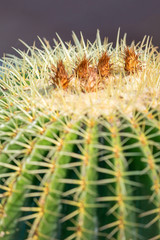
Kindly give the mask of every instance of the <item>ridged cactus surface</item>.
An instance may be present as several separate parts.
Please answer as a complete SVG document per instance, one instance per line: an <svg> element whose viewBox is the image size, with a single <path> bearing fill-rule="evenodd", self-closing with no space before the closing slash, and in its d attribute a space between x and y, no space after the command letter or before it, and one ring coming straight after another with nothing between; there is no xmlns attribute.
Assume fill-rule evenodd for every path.
<svg viewBox="0 0 160 240"><path fill-rule="evenodd" d="M53 41L55 45L53 49L46 40L41 41L43 49L27 46L27 52L17 51L21 57L6 55L2 61L0 87L0 229L0 239L7 240L103 240L107 239L118 240L156 240L160 239L160 86L160 55L153 46L149 38L144 38L142 42L136 45L132 43L130 47L126 43L126 34L120 42L118 35L115 49L106 39L102 44L98 31L95 43L85 42L81 33L81 40L73 33L74 44L68 43L63 43L61 39Z"/></svg>

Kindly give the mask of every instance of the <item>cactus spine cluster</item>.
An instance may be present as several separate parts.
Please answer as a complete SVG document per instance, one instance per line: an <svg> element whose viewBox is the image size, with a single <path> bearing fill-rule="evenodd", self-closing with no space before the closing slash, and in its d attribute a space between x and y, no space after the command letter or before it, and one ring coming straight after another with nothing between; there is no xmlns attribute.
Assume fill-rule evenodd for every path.
<svg viewBox="0 0 160 240"><path fill-rule="evenodd" d="M1 76L0 83L0 239L7 240L19 239L24 240L103 240L107 239L118 240L136 240L140 239L149 240L155 240L160 239L160 97L160 56L150 39L146 37L137 45L133 42L130 47L126 43L126 34L120 41L118 33L116 48L105 39L102 44L98 31L95 43L85 42L81 33L81 41L73 32L73 39L76 44L63 43L58 35L59 42L54 39L54 48L45 40L41 42L44 49L38 49L35 45L31 47L24 43L27 48L26 52L15 50L21 55L19 57L8 55L3 58L0 72Z"/></svg>

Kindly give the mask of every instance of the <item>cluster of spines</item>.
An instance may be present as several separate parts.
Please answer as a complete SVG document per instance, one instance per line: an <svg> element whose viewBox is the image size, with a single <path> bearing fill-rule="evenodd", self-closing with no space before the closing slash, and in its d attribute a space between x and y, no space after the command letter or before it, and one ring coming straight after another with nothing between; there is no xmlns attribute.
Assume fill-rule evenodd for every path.
<svg viewBox="0 0 160 240"><path fill-rule="evenodd" d="M45 133L49 123L51 124L55 119L49 119L47 115L46 118L40 117L39 119L33 118L31 112L26 115L22 113L18 109L14 109L8 106L6 111L1 112L1 117L8 115L8 122L5 124L1 124L0 134L2 147L0 157L0 166L1 188L1 192L0 196L2 200L1 203L1 218L0 222L1 236L3 238L10 238L10 235L13 233L16 222L20 212L21 212L21 206L24 202L24 194L26 186L25 186L29 181L32 184L33 175L28 174L29 168L29 162L26 166L25 160L27 160L33 152L33 157L31 157L31 161L35 160L38 154L43 156L43 155L46 150L37 150L36 144L41 145L45 145L46 143L45 149L47 149L47 142L49 146L51 143L44 139L48 137L49 131ZM16 206L15 199L19 200L20 205ZM14 221L10 224L10 219L6 216L10 216ZM19 186L24 186L24 188L21 192ZM44 134L46 136L41 140L41 139ZM13 119L13 113L15 114ZM32 171L34 168L32 165ZM9 117L11 114L12 118ZM30 115L30 118L27 116ZM25 171L22 169L25 168ZM5 181L3 180L8 179Z"/></svg>
<svg viewBox="0 0 160 240"><path fill-rule="evenodd" d="M75 68L73 69L74 73L72 75L68 75L67 70L66 72L65 66L62 60L57 61L57 68L53 65L51 66L51 70L52 74L50 74L52 82L56 87L60 87L65 90L69 87L70 82L74 77L78 80L80 87L81 91L86 92L94 92L98 90L103 88L101 83L103 83L112 73L114 69L113 63L111 63L111 56L109 56L107 52L103 52L101 56L98 61L97 66L93 66L91 63L91 60L84 56L82 60L78 60L78 61ZM124 57L124 69L126 73L126 74L130 75L142 70L141 61L139 60L139 56L135 51L133 45L131 48L127 47L123 53Z"/></svg>
<svg viewBox="0 0 160 240"><path fill-rule="evenodd" d="M154 117L158 114L150 112L146 111L144 115L141 115L137 118L139 118L139 124L137 124L135 128L135 132L138 137L142 151L143 157L143 161L146 167L144 168L143 172L148 174L148 176L150 183L150 188L151 194L149 198L150 202L154 205L153 209L151 209L140 214L140 217L150 216L152 215L151 219L150 220L146 225L145 227L148 228L153 225L155 224L155 226L160 226L160 178L160 172L158 168L159 158L159 144L160 140L159 127L159 120ZM134 124L134 118L133 120L132 124L133 122ZM157 236L160 237L160 234Z"/></svg>
<svg viewBox="0 0 160 240"><path fill-rule="evenodd" d="M18 221L28 221L31 228L28 235L28 239L50 239L49 234L53 235L53 230L57 228L58 219L60 218L59 223L62 227L64 235L64 239L92 239L96 234L100 240L105 238L112 239L127 239L132 236L134 239L138 239L139 235L143 235L144 231L140 230L134 235L134 229L138 227L142 228L146 227L146 231L154 226L156 238L158 240L159 218L159 205L160 197L159 172L158 168L159 160L159 122L155 113L150 111L147 113L136 114L134 118L123 120L121 125L117 125L117 118L122 119L119 117L98 121L86 119L80 127L69 122L67 124L60 120L58 124L51 119L34 119L31 121L16 109L12 106L5 104L6 108L1 113L1 119L8 115L8 121L5 125L1 123L1 143L3 146L0 157L1 183L1 227L1 236L5 239L10 239L18 216ZM35 202L35 206L27 206L23 203L29 198L39 198ZM61 216L58 207L63 206L67 206L68 212L66 216ZM103 220L97 223L96 216L99 211L108 213L103 215ZM145 181L142 176L145 176L149 185L145 194L141 194ZM104 186L105 190L103 194L98 195L97 190L100 186ZM75 172L69 180L66 174L67 170ZM34 185L33 180L35 174L41 186ZM14 217L13 225L10 225L6 216ZM142 202L139 207L132 206L133 202ZM78 154L73 149L74 145L80 149ZM16 207L15 200L19 197L21 199ZM29 214L19 217L21 212L25 212ZM138 193L133 196L134 191L134 187ZM99 133L98 127L104 126ZM67 162L67 156L70 158L71 162ZM61 190L67 185L66 191ZM45 155L44 151L48 151L48 155ZM150 220L143 222L145 218ZM150 235L154 236L153 231ZM58 133L61 128L61 134ZM13 118L9 118L10 114ZM103 178L99 177L103 174ZM19 187L23 187L20 191ZM54 200L56 205L53 204Z"/></svg>

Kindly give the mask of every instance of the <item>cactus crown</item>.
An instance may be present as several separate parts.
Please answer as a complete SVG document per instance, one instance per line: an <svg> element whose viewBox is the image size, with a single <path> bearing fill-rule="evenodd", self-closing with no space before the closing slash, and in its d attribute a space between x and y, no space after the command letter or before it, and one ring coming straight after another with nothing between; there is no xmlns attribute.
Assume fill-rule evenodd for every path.
<svg viewBox="0 0 160 240"><path fill-rule="evenodd" d="M117 109L127 115L132 115L135 109L139 109L143 111L147 110L152 106L159 107L159 74L160 68L159 55L156 49L152 44L151 39L144 37L141 43L135 45L133 41L130 47L126 45L126 33L123 38L119 41L119 31L115 48L105 38L103 44L101 41L99 31L97 31L96 41L92 44L88 40L85 44L82 33L80 42L74 32L73 34L74 46L70 43L63 43L58 35L59 43L54 39L54 48L51 47L48 41L39 39L44 49L40 50L34 46L30 47L24 43L27 48L26 52L15 50L20 54L20 58L13 56L4 57L2 70L4 77L0 83L2 88L9 92L8 97L13 102L24 105L28 108L32 106L47 112L59 111L76 115L88 113L94 116L104 114L109 115L114 113Z"/></svg>

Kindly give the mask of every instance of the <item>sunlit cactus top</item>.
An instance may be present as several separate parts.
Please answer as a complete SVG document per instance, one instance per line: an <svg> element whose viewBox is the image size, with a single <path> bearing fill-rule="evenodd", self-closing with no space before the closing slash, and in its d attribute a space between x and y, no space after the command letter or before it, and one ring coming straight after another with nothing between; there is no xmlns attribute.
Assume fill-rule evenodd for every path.
<svg viewBox="0 0 160 240"><path fill-rule="evenodd" d="M68 114L68 112L77 116L87 113L96 116L103 114L108 115L113 114L117 110L125 114L130 115L137 109L147 112L150 106L159 108L160 76L160 57L156 47L153 46L150 37L146 37L136 45L133 41L129 46L126 42L126 33L120 41L120 30L118 33L116 44L109 43L106 37L102 43L99 32L97 30L97 35L95 40L92 44L89 40L85 41L81 33L80 41L77 36L73 32L73 42L64 43L58 35L58 41L54 39L54 44L53 48L45 38L43 42L40 38L42 49L38 49L35 44L31 47L23 42L27 49L26 51L16 50L21 57L6 55L3 59L3 64L1 68L1 76L0 85L12 103L18 104L23 106L24 110L31 109L37 108L46 113L58 111Z"/></svg>

